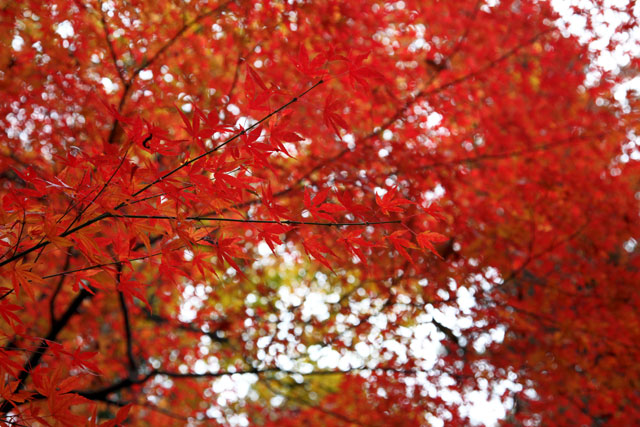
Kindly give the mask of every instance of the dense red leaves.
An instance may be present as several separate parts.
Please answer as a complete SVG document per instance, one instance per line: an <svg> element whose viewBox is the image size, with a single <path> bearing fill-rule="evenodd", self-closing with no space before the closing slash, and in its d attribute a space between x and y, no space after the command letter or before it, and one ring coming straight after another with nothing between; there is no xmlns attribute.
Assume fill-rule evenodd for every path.
<svg viewBox="0 0 640 427"><path fill-rule="evenodd" d="M436 250L433 243L440 243L448 241L449 239L448 237L436 232L427 231L427 232L420 233L417 237L417 242L421 248L426 249L430 251L439 257L442 258L442 257Z"/></svg>
<svg viewBox="0 0 640 427"><path fill-rule="evenodd" d="M381 197L376 193L376 203L380 208L383 214L388 215L392 212L401 212L404 210L400 207L403 205L410 204L411 201L401 197L397 197L397 187L394 187L389 190Z"/></svg>
<svg viewBox="0 0 640 427"><path fill-rule="evenodd" d="M364 263L365 266L367 266L367 257L365 254L365 248L369 247L373 247L376 245L362 237L363 231L361 230L353 230L344 233L342 237L339 239L347 248L349 252L358 257L358 260Z"/></svg>
<svg viewBox="0 0 640 427"><path fill-rule="evenodd" d="M345 210L341 205L333 203L327 202L327 198L329 195L330 189L325 189L311 197L309 191L305 191L304 198L304 206L314 218L321 219L331 222L335 222L335 218L331 215L343 212Z"/></svg>
<svg viewBox="0 0 640 427"><path fill-rule="evenodd" d="M637 73L638 60L634 58L616 75L592 62L595 48L564 35L549 3L537 1L364 1L271 2L43 1L27 0L3 5L0 22L0 338L0 425L184 425L188 423L274 425L467 425L480 421L468 409L475 397L491 393L505 405L505 425L630 425L639 423L640 330L638 190L638 100L630 95L623 106L611 95L616 84ZM636 23L630 1L603 52L619 50ZM574 8L590 29L603 15L604 1L595 1L593 9Z"/></svg>
<svg viewBox="0 0 640 427"><path fill-rule="evenodd" d="M328 128L332 129L339 138L341 134L339 129L349 130L349 126L345 120L340 114L339 111L342 106L341 102L333 98L333 95L329 95L326 99L324 107L324 122Z"/></svg>
<svg viewBox="0 0 640 427"><path fill-rule="evenodd" d="M298 70L307 76L313 78L325 73L322 68L327 63L327 56L323 53L318 53L311 59L307 50L304 45L300 45L297 58L292 58L295 65Z"/></svg>
<svg viewBox="0 0 640 427"><path fill-rule="evenodd" d="M285 143L297 143L305 139L298 134L290 130L289 121L287 115L285 117L277 121L272 121L269 130L269 141L274 151L283 153L290 157L291 155L286 148Z"/></svg>

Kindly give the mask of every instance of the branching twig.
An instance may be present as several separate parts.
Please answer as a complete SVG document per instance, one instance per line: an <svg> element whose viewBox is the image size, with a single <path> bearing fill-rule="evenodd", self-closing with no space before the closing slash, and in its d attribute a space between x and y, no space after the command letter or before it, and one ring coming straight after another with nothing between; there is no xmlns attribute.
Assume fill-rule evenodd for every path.
<svg viewBox="0 0 640 427"><path fill-rule="evenodd" d="M293 104L314 89L325 82L321 79L310 87L277 109L269 113L252 125L236 134L217 146L190 160L186 161L157 179L146 185L141 189L134 193L132 197L135 197L187 166L217 151L250 131ZM35 251L48 246L51 242L47 240L43 240L37 244L14 255L4 260L0 261L0 267L17 260ZM60 234L59 237L65 237L113 215L109 213L103 213L76 226ZM128 202L123 202L114 208L114 210L119 210L126 206Z"/></svg>
<svg viewBox="0 0 640 427"><path fill-rule="evenodd" d="M181 164L145 186L133 194L133 198L144 192L149 188L157 184L185 167L190 165L203 158L210 155L259 126L270 119L270 118L284 110L296 102L314 89L323 84L325 80L321 79L310 87L275 110L269 113L253 124L232 136L222 143L203 153ZM120 205L124 206L125 202Z"/></svg>
<svg viewBox="0 0 640 427"><path fill-rule="evenodd" d="M102 0L99 4L99 9L101 21L104 31L105 36L105 40L115 68L117 72L118 76L122 83L126 86L127 84L123 71L118 64L118 59L112 42L109 37L109 28L105 18L104 13L102 9Z"/></svg>
<svg viewBox="0 0 640 427"><path fill-rule="evenodd" d="M67 227L65 230L65 232L71 228L75 222L79 220L89 207L96 202L96 201L109 185L126 160L128 153L131 147L131 143L125 151L118 165L112 173L108 179L103 185L99 191L87 205L82 209L80 211L73 220Z"/></svg>
<svg viewBox="0 0 640 427"><path fill-rule="evenodd" d="M48 347L48 342L55 341L59 333L67 324L71 318L77 311L85 299L91 297L91 294L83 288L70 304L64 314L56 321L52 324L49 331L37 350L32 354L28 361L24 364L23 368L18 377L14 392L18 392L24 387L24 383L30 374L31 370L38 366L42 358ZM5 414L13 409L13 402L6 400L0 404L0 414Z"/></svg>
<svg viewBox="0 0 640 427"><path fill-rule="evenodd" d="M130 376L137 376L137 364L133 352L133 339L131 326L128 308L122 291L118 291L118 297L121 310L123 317L123 323L125 334L126 351L129 364L129 372ZM117 266L118 271L117 274L117 282L120 284L122 268L122 263L118 263Z"/></svg>
<svg viewBox="0 0 640 427"><path fill-rule="evenodd" d="M66 276L62 275L59 280L49 302L50 320L50 324L54 324L56 320L55 315L55 302L58 295L62 287L65 277ZM71 258L71 254L68 253L62 270L65 270L69 268Z"/></svg>
<svg viewBox="0 0 640 427"><path fill-rule="evenodd" d="M205 332L199 327L193 325L193 323L186 323L177 321L173 319L166 318L156 314L148 314L147 319L155 323L164 325L168 324L172 327L183 331L201 335L208 336L212 341L221 343L225 343L229 341L228 338L222 337L217 335L216 331L211 331Z"/></svg>
<svg viewBox="0 0 640 427"><path fill-rule="evenodd" d="M189 216L181 218L175 216L157 215L116 214L110 214L109 217L114 218L145 219L181 220L198 221L213 221L226 222L247 223L270 224L297 225L332 226L336 227L345 226L364 226L388 224L400 224L400 220L379 221L361 222L327 222L309 221L287 220L278 221L274 220L265 220L216 217L202 216Z"/></svg>

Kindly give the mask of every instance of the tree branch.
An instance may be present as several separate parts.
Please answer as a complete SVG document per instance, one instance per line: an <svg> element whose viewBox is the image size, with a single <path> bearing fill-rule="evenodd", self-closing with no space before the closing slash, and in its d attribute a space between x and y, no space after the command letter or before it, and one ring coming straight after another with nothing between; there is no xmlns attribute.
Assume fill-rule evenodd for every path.
<svg viewBox="0 0 640 427"><path fill-rule="evenodd" d="M227 1L221 5L197 17L192 21L183 25L178 32L161 47L156 52L149 60L145 61L138 67L134 70L130 78L127 80L122 79L124 87L123 92L118 105L118 112L122 111L135 80L142 71L152 64L165 52L178 41L179 38L192 26L209 16L225 8L231 2ZM116 133L119 122L116 118L113 124L108 139L109 143L115 142ZM111 45L109 44L110 48L112 49Z"/></svg>
<svg viewBox="0 0 640 427"><path fill-rule="evenodd" d="M268 382L265 382L265 386L273 393L282 397L288 400L298 403L325 414L347 423L356 425L361 426L369 426L367 425L348 417L340 413L333 411L327 409L317 404L308 401L302 398L291 396L288 394L277 390L269 385Z"/></svg>
<svg viewBox="0 0 640 427"><path fill-rule="evenodd" d="M521 49L533 43L546 34L554 30L554 27L540 33L523 43L511 49L478 69L430 90L421 90L411 96L402 107L398 109L395 113L374 130L359 139L355 147L363 147L364 142L381 134L403 116L417 101L426 97L434 95L458 84L471 79L494 67L515 54ZM339 159L352 152L347 146L335 155L325 159L313 167L297 179L295 183L284 189L274 193L273 197L278 198L291 192L306 179L310 178L312 174ZM254 199L232 206L235 208L240 208L260 203L262 199ZM488 156L485 158L495 157L500 159L501 155ZM444 164L435 164L430 166L447 166ZM427 84L435 80L434 76ZM468 160L466 159L461 159L460 163ZM457 50L454 50L453 55L457 54ZM456 48L459 49L460 43Z"/></svg>
<svg viewBox="0 0 640 427"><path fill-rule="evenodd" d="M255 123L232 136L222 143L211 149L181 164L145 186L131 196L135 197L147 190L149 188L157 184L185 167L215 152L259 126L270 119L270 118L284 110L296 102L314 89L321 85L325 82L322 78L310 87L275 110L269 113ZM124 203L118 206L124 206Z"/></svg>
<svg viewBox="0 0 640 427"><path fill-rule="evenodd" d="M228 1L198 16L191 21L183 25L174 36L166 42L163 46L159 48L153 56L135 69L129 81L129 86L139 74L141 72L152 64L169 49L173 46L184 33L192 27L204 19L226 8L232 1Z"/></svg>
<svg viewBox="0 0 640 427"><path fill-rule="evenodd" d="M180 220L201 221L214 221L227 222L248 223L271 224L296 225L335 226L335 227L344 226L365 226L387 224L400 224L400 220L362 222L324 222L308 221L286 220L279 221L273 220L259 220L217 217L199 216L191 216L180 218L175 216L155 215L118 214L110 214L109 217L114 218L148 219Z"/></svg>
<svg viewBox="0 0 640 427"><path fill-rule="evenodd" d="M65 232L71 228L75 222L79 220L89 207L99 198L109 185L118 172L121 168L125 161L132 144L130 144L127 148L122 156L120 161L118 165L114 170L108 179L103 185L96 195L93 198L76 216L70 224L66 227Z"/></svg>
<svg viewBox="0 0 640 427"><path fill-rule="evenodd" d="M62 287L65 277L66 276L61 276L51 297L49 303L50 319L50 323L53 325L56 319L55 316L55 302L58 295ZM69 252L66 257L65 263L62 270L66 270L69 267L71 258L71 254Z"/></svg>
<svg viewBox="0 0 640 427"><path fill-rule="evenodd" d="M208 336L212 341L222 343L227 343L230 339L223 337L217 335L216 331L211 331L205 332L199 327L194 327L192 323L185 323L166 318L159 315L153 314L148 314L147 319L157 324L169 324L171 327L188 332L206 336Z"/></svg>
<svg viewBox="0 0 640 427"><path fill-rule="evenodd" d="M130 375L136 375L137 371L137 366L133 352L133 341L132 332L128 310L124 296L122 292L118 291L119 302L121 309L123 317L123 324L125 332L126 348L127 355L129 363L129 367ZM120 277L120 271L117 276Z"/></svg>
<svg viewBox="0 0 640 427"><path fill-rule="evenodd" d="M540 151L544 151L566 145L578 139L583 139L587 140L591 138L601 138L605 136L604 132L593 135L577 136L573 136L542 144L525 149L502 153L490 153L480 154L476 156L463 158L459 158L446 161L434 162L420 167L417 169L422 170L440 167L450 167L460 165L465 163L472 164L479 163L488 160L498 160L515 158L535 153Z"/></svg>
<svg viewBox="0 0 640 427"><path fill-rule="evenodd" d="M224 142L192 159L184 162L180 165L145 186L131 196L135 197L187 166L217 151L235 140L239 138L280 112L287 108L314 89L324 83L323 78L277 109L269 113L252 125L229 138ZM48 246L51 242L47 240L43 240L37 244L14 255L0 262L0 267L22 258L34 251ZM65 237L113 215L109 213L103 213L76 226L61 233L59 237ZM128 202L123 202L114 208L114 210L119 210L126 206Z"/></svg>
<svg viewBox="0 0 640 427"><path fill-rule="evenodd" d="M109 38L110 31L103 12L102 7L102 1L99 1L99 7L100 17L101 21L104 31L105 40L113 63L116 70L119 78L123 85L126 87L127 83L124 76L123 70L119 67L117 63L118 59L112 42Z"/></svg>
<svg viewBox="0 0 640 427"><path fill-rule="evenodd" d="M71 318L77 311L85 299L89 298L93 295L83 288L70 304L62 316L52 324L50 329L38 348L24 365L17 379L18 383L14 390L16 392L22 389L26 380L29 376L32 370L38 366L43 356L48 348L48 342L55 341L59 333L68 323ZM9 400L4 400L0 406L0 413L5 414L13 409L13 404Z"/></svg>
<svg viewBox="0 0 640 427"><path fill-rule="evenodd" d="M383 373L392 373L406 375L413 375L426 372L425 370L414 368L405 369L381 366L373 368L363 367L344 370L320 370L304 373L281 369L277 367L255 368L233 371L209 372L199 374L197 373L185 373L161 370L154 370L143 376L136 378L125 378L102 388L93 390L77 391L70 392L94 401L107 401L109 395L130 387L136 385L140 385L159 375L166 376L173 379L211 379L235 375L244 375L251 374L259 376L270 373L281 373L289 375L298 375L306 377L317 376L346 375L362 372ZM32 395L30 401L20 402L15 402L16 407L32 401L46 399L46 396L37 393ZM9 404L10 409L14 407Z"/></svg>

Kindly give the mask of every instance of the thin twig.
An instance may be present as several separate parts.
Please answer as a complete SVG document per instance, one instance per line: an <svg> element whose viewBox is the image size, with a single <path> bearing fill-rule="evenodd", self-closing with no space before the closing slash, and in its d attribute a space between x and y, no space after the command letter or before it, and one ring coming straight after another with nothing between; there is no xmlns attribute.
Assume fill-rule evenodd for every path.
<svg viewBox="0 0 640 427"><path fill-rule="evenodd" d="M301 98L317 87L325 82L321 79L309 88L290 100L277 109L269 113L252 125L245 129L237 133L219 145L204 153L190 160L183 163L145 186L133 194L133 198L137 196L148 189L157 184L176 172L206 156L210 155L253 129L296 102ZM4 260L0 261L0 267L23 257L34 251L48 246L51 242L47 240L44 240L39 243L12 256ZM113 216L109 213L103 213L76 226L61 233L59 237L65 237L77 231L85 228L106 218ZM128 202L122 202L113 210L119 210L126 206Z"/></svg>
<svg viewBox="0 0 640 427"><path fill-rule="evenodd" d="M55 315L55 302L58 295L62 287L65 277L66 276L61 276L51 297L49 302L50 320L50 324L54 324L56 320ZM68 253L62 270L65 270L69 268L71 258L71 254Z"/></svg>
<svg viewBox="0 0 640 427"><path fill-rule="evenodd" d="M140 72L141 72L151 65L170 48L174 45L183 34L192 27L204 19L226 8L232 1L228 1L198 16L191 21L184 24L173 37L166 42L163 46L159 48L153 56L138 67L133 73L129 81L130 85Z"/></svg>
<svg viewBox="0 0 640 427"><path fill-rule="evenodd" d="M325 80L321 79L310 87L275 110L269 113L259 120L247 128L242 130L215 147L181 164L145 186L133 194L134 198L145 191L149 188L159 183L173 174L203 158L210 155L259 126L270 119L270 118L284 110L296 102L317 87L324 83ZM124 203L118 206L124 206Z"/></svg>
<svg viewBox="0 0 640 427"><path fill-rule="evenodd" d="M130 322L129 314L125 298L123 293L119 290L118 295L119 301L123 317L123 321L125 333L126 350L129 363L129 370L131 375L135 375L137 372L137 364L133 352L133 344L132 330ZM117 276L120 277L120 271Z"/></svg>
<svg viewBox="0 0 640 427"><path fill-rule="evenodd" d="M95 203L96 201L109 185L118 172L121 168L125 161L132 144L130 144L127 148L122 156L118 165L96 195L93 198L76 216L73 220L67 227L65 230L65 232L71 228L75 222L79 220L89 207Z"/></svg>
<svg viewBox="0 0 640 427"><path fill-rule="evenodd" d="M334 227L345 226L364 226L388 224L400 224L400 220L379 221L361 222L326 222L308 221L286 220L279 221L273 220L259 220L217 217L201 216L189 216L181 218L175 216L155 215L118 214L109 214L109 217L114 218L147 219L179 220L200 221L216 221L225 222L248 223L271 224L294 225L336 226Z"/></svg>
<svg viewBox="0 0 640 427"><path fill-rule="evenodd" d="M105 40L112 59L112 61L117 72L118 76L125 87L127 83L122 69L118 66L118 59L112 42L109 37L110 31L103 12L102 7L102 0L99 3L99 10L102 24L104 31Z"/></svg>

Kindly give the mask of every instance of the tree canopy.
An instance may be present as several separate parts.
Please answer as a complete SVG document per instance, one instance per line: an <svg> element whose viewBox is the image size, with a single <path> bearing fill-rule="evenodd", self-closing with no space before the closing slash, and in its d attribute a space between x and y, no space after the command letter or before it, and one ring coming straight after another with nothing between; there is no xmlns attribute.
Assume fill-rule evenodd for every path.
<svg viewBox="0 0 640 427"><path fill-rule="evenodd" d="M385 1L181 0L11 0L0 2L0 371L0 425L466 425L482 422L470 409L478 398L494 402L491 417L506 425L631 425L640 422L640 293L639 218L640 182L637 99L631 90L620 103L613 90L637 74L637 7L600 1L574 6L570 13L585 27L582 36L572 33L549 2L528 0ZM606 54L624 58L626 63L607 68L595 59ZM615 15L603 43L602 16Z"/></svg>

